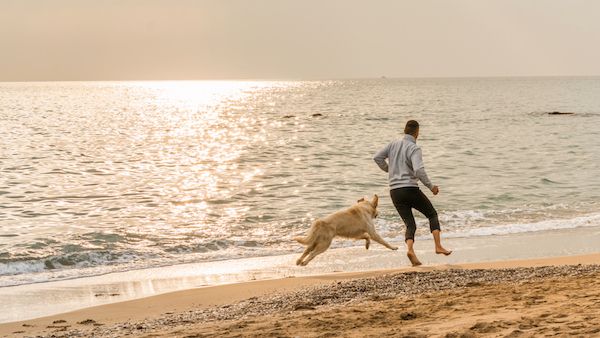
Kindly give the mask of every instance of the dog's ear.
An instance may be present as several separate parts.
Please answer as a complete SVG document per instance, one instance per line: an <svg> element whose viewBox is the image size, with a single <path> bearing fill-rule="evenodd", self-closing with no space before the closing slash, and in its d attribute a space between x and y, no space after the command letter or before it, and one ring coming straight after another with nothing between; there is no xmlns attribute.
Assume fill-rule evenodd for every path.
<svg viewBox="0 0 600 338"><path fill-rule="evenodd" d="M362 202L366 199L363 197L358 200L357 199L357 203L358 203Z"/></svg>
<svg viewBox="0 0 600 338"><path fill-rule="evenodd" d="M375 208L378 206L378 199L379 199L377 194L374 194L373 200L372 203Z"/></svg>

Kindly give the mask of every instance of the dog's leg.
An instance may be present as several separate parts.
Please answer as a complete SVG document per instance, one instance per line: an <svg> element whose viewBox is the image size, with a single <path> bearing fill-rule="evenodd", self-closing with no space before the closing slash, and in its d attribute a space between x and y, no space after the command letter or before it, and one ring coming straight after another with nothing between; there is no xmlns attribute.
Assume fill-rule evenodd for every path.
<svg viewBox="0 0 600 338"><path fill-rule="evenodd" d="M372 231L369 232L370 237L375 241L379 243L392 250L397 250L398 248L399 247L393 246L388 243L375 232L373 227Z"/></svg>
<svg viewBox="0 0 600 338"><path fill-rule="evenodd" d="M307 255L315 248L315 245L313 244L309 244L303 253L300 258L297 259L296 264L298 265L302 265L302 262Z"/></svg>
<svg viewBox="0 0 600 338"><path fill-rule="evenodd" d="M355 239L365 239L366 243L365 244L365 248L368 250L370 246L370 238L369 234L365 232L365 233L360 236L362 237L358 237Z"/></svg>
<svg viewBox="0 0 600 338"><path fill-rule="evenodd" d="M332 239L327 240L329 241L319 243L315 248L309 255L301 264L303 266L307 265L311 260L315 258L315 256L322 253L328 249L331 243Z"/></svg>

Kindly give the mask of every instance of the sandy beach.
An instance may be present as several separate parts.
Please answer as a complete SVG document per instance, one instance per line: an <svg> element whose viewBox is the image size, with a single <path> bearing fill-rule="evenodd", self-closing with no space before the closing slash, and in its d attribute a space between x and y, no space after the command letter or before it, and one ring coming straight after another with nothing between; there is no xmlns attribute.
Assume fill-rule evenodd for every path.
<svg viewBox="0 0 600 338"><path fill-rule="evenodd" d="M507 0L473 1L340 1L220 0L184 1L0 0L0 323L0 338L241 337L600 337L600 127L600 47L593 43L600 35L600 1L528 1Z"/></svg>
<svg viewBox="0 0 600 338"><path fill-rule="evenodd" d="M600 127L600 47L593 43L600 35L600 1L472 1L340 1L220 0L184 1L0 0L0 338L235 337L600 337Z"/></svg>
<svg viewBox="0 0 600 338"><path fill-rule="evenodd" d="M580 256L401 269L358 273L341 273L316 276L276 279L193 289L124 302L104 305L32 320L0 324L0 335L11 337L117 337L124 336L147 337L191 337L258 336L291 337L437 336L442 337L575 335L584 336L600 336L600 319L596 316L600 309L600 254Z"/></svg>

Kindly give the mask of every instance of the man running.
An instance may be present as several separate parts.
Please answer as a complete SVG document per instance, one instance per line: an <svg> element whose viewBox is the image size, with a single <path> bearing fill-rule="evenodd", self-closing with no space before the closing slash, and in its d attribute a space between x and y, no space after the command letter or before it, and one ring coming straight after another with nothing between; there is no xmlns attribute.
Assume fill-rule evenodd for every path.
<svg viewBox="0 0 600 338"><path fill-rule="evenodd" d="M452 251L447 250L441 245L439 220L435 209L428 198L418 187L418 179L436 195L439 193L439 188L431 183L425 171L420 147L415 144L419 134L419 123L414 120L408 120L404 130L405 136L388 144L374 156L374 160L383 171L388 172L390 192L393 203L406 226L405 239L408 248L407 255L413 266L418 266L422 264L418 259L413 248L416 225L411 208L418 210L428 218L431 232L434 238L436 254L450 255ZM386 161L388 158L389 165Z"/></svg>

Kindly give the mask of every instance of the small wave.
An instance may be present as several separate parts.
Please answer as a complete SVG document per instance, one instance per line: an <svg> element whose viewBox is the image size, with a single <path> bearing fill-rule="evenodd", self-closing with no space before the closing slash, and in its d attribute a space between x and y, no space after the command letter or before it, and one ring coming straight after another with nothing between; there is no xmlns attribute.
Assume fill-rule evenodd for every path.
<svg viewBox="0 0 600 338"><path fill-rule="evenodd" d="M464 210L440 212L438 215L445 237L458 237L463 238L483 236L516 234L521 233L589 227L600 227L600 213L574 214L573 206L551 204L541 208L537 207L533 208L525 206L521 208L501 210ZM404 225L397 215L384 215L376 221L376 227L379 233L387 238L401 240L403 239ZM417 236L421 238L430 238L428 220L419 213L415 213L417 224Z"/></svg>
<svg viewBox="0 0 600 338"><path fill-rule="evenodd" d="M523 233L545 231L554 230L571 229L585 227L595 227L600 226L600 213L566 219L561 219L545 220L536 222L507 224L485 227L480 227L452 232L448 232L444 235L447 237L472 237L498 235L503 235Z"/></svg>
<svg viewBox="0 0 600 338"><path fill-rule="evenodd" d="M59 261L66 262L58 256L50 259L19 261L0 262L0 288L21 285L96 276L111 273L120 272L190 263L221 261L231 259L282 255L294 252L288 246L265 246L249 241L237 243L242 250L212 251L203 254L195 253L182 255L160 256L153 257L146 255L129 253L129 255L122 255L118 261L103 261L99 256L97 264L90 264L83 262L72 265L62 265ZM286 238L288 245L292 240ZM49 268L48 264L52 264L52 268Z"/></svg>
<svg viewBox="0 0 600 338"><path fill-rule="evenodd" d="M120 253L104 251L96 252L76 252L48 257L27 260L17 259L3 259L0 263L0 276L14 275L30 273L35 273L52 270L59 270L67 268L82 268L97 265L112 265L136 260L137 254L130 252L120 252Z"/></svg>
<svg viewBox="0 0 600 338"><path fill-rule="evenodd" d="M29 260L27 261L20 261L6 262L0 263L0 276L9 275L14 275L44 271L46 267L43 261L37 260Z"/></svg>
<svg viewBox="0 0 600 338"><path fill-rule="evenodd" d="M504 194L497 195L493 195L486 198L488 200L498 202L504 202L517 200L517 197L510 193L502 193Z"/></svg>

